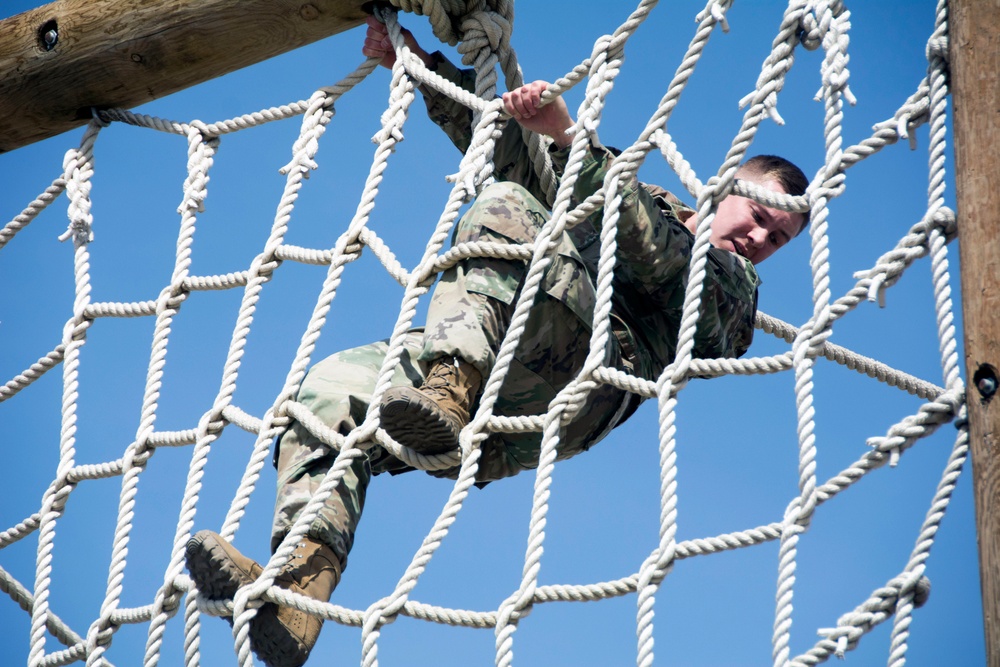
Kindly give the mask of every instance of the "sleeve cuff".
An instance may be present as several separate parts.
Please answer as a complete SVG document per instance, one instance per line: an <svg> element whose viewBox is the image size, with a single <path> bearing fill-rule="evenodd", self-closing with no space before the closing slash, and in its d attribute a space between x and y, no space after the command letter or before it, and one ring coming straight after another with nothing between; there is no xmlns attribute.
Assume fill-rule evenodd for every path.
<svg viewBox="0 0 1000 667"><path fill-rule="evenodd" d="M441 51L436 51L431 54L433 62L428 68L443 77L449 80L454 81L460 80L460 71Z"/></svg>
<svg viewBox="0 0 1000 667"><path fill-rule="evenodd" d="M592 140L588 145L580 175L581 179L589 178L602 180L606 174L610 164L617 154L616 150L608 148L602 145L595 145ZM623 187L621 210L627 210L635 207L639 202L639 184L634 174ZM562 174L568 161L570 147L559 148L552 144L548 149L551 157L553 168L557 173ZM596 180L589 184L580 184L586 189L594 191L600 187L601 183Z"/></svg>
<svg viewBox="0 0 1000 667"><path fill-rule="evenodd" d="M553 168L556 172L561 174L567 164L570 150L570 146L559 148L555 143L550 143L547 149L551 159Z"/></svg>

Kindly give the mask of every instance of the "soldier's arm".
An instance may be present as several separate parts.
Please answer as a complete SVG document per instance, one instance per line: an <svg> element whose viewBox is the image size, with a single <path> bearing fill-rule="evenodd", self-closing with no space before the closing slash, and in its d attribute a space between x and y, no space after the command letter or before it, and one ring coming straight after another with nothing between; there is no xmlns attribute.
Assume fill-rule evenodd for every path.
<svg viewBox="0 0 1000 667"><path fill-rule="evenodd" d="M473 113L470 108L429 86L418 83L417 88L422 94L429 118L441 128L455 146L463 153L467 151L471 142ZM437 51L429 55L432 61L428 68L465 91L473 92L475 87L475 71L470 69L459 69L440 52Z"/></svg>
<svg viewBox="0 0 1000 667"><path fill-rule="evenodd" d="M661 206L633 175L624 188L616 236L617 260L632 282L642 287L649 300L649 308L661 309L676 308L686 287L694 236L683 224L681 217L686 206L665 202ZM753 266L735 254L713 247L708 257L695 354L699 357L731 357L743 355L750 343L759 279ZM586 153L574 190L575 201L582 201L600 188L615 155L605 147L591 146ZM566 162L568 151L554 153L553 162ZM604 211L597 211L591 218L600 229Z"/></svg>
<svg viewBox="0 0 1000 667"><path fill-rule="evenodd" d="M546 201L545 191L534 169L528 147L525 142L521 124L514 120L509 120L494 147L494 176L497 180L514 182L524 187L539 201ZM471 143L473 114L471 109L437 90L421 84L417 87L423 95L430 119L441 128L459 150L465 153ZM439 52L430 55L434 60L437 74L468 91L473 92L475 88L475 70L457 68ZM545 128L529 128L546 135ZM522 88L526 88L545 82L537 82ZM505 99L512 94L507 92Z"/></svg>
<svg viewBox="0 0 1000 667"><path fill-rule="evenodd" d="M521 126L513 121L507 123L494 148L494 175L497 179L519 183L541 201L545 201L545 194L531 162L528 147L524 141ZM471 144L473 112L468 107L429 86L418 84L416 88L422 92L429 118L442 129L456 147L464 154ZM430 70L468 92L475 91L475 72L471 69L459 69L439 52L429 53L422 48L409 30L402 29L404 43ZM396 59L385 25L371 16L367 20L368 27L362 49L364 56L381 58L381 65L391 69ZM544 90L545 82L536 82L523 89ZM525 112L524 103L518 101L514 106L520 112ZM546 108L544 117L552 117L552 109ZM533 130L548 134L543 126ZM537 100L526 99L525 102L537 104ZM557 134L557 143L564 137ZM529 116L537 115L532 111Z"/></svg>
<svg viewBox="0 0 1000 667"><path fill-rule="evenodd" d="M428 86L418 84L418 89L422 93L430 118L441 127L449 138L463 153L468 149L472 134L472 111L460 103ZM402 28L401 32L404 42L408 49L422 61L427 67L452 83L470 92L474 91L475 71L458 69L439 52L430 53L423 49L409 30ZM367 26L366 37L362 47L362 52L365 56L379 58L382 66L391 69L396 61L396 55L391 43L386 26L371 15L366 20Z"/></svg>

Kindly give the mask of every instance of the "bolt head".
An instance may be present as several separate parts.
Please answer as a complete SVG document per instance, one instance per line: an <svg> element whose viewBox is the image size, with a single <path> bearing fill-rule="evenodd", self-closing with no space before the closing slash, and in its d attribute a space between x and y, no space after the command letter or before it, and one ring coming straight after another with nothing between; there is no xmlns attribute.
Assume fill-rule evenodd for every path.
<svg viewBox="0 0 1000 667"><path fill-rule="evenodd" d="M977 384L977 388L981 395L988 397L993 395L997 390L997 382L993 378L987 377L983 377L978 380Z"/></svg>

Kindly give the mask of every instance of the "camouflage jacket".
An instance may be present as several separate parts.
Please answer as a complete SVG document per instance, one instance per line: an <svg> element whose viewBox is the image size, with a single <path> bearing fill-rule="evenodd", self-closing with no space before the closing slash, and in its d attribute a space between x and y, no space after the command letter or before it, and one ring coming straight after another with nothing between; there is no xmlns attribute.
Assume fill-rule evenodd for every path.
<svg viewBox="0 0 1000 667"><path fill-rule="evenodd" d="M694 237L682 222L694 212L664 189L640 183L634 179L625 189L618 226L613 308L615 333L633 360L636 373L653 380L674 359ZM713 247L709 252L699 322L695 338L695 358L738 357L744 355L751 342L760 280L753 266L738 255ZM532 166L520 127L510 120L497 144L494 156L496 178L522 184L539 200L545 202L544 192ZM431 119L440 127L463 153L470 145L472 113L467 107L426 86L420 86ZM574 199L580 201L599 189L615 152L601 146L591 146L574 188ZM596 278L600 247L599 235L602 213L598 211L569 231L593 282ZM437 73L467 90L474 91L475 71L459 69L436 52ZM550 149L554 169L561 174L570 150Z"/></svg>

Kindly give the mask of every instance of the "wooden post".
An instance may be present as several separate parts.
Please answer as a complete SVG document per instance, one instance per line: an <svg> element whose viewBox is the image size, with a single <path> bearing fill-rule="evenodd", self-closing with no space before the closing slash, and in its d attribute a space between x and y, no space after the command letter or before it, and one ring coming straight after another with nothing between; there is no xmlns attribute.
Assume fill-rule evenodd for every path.
<svg viewBox="0 0 1000 667"><path fill-rule="evenodd" d="M1000 450L1000 341L1000 190L995 182L1000 168L1000 0L951 0L949 4L951 89L953 94L957 208L960 254L971 449L987 656L989 667L1000 667Z"/></svg>
<svg viewBox="0 0 1000 667"><path fill-rule="evenodd" d="M92 108L132 107L288 51L361 24L367 14L361 9L367 0L60 0L0 21L0 153L77 127L90 119Z"/></svg>

